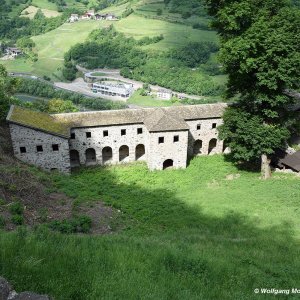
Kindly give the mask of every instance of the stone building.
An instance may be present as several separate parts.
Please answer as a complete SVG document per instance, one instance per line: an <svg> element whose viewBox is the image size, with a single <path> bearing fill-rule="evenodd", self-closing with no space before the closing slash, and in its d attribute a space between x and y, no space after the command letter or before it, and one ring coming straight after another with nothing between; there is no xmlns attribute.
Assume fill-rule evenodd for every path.
<svg viewBox="0 0 300 300"><path fill-rule="evenodd" d="M62 172L69 173L73 167L84 165L102 165L126 163L137 161L145 161L150 170L162 170L170 167L177 168L186 168L188 157L199 155L209 155L224 152L223 141L217 139L217 127L222 124L222 115L226 105L225 103L188 106L179 106L160 108L131 109L107 111L86 112L59 114L51 115L33 111L16 106L12 106L7 117L9 123L14 152L15 156L22 161L35 165L46 170L58 170Z"/></svg>

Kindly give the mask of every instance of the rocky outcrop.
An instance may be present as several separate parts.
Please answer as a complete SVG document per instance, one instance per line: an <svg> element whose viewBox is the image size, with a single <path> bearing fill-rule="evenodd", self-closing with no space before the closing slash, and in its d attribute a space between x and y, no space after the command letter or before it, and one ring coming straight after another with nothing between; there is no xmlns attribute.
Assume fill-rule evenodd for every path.
<svg viewBox="0 0 300 300"><path fill-rule="evenodd" d="M2 277L0 277L0 300L51 300L50 296L45 295L41 295L31 292L22 292L18 294L6 279Z"/></svg>

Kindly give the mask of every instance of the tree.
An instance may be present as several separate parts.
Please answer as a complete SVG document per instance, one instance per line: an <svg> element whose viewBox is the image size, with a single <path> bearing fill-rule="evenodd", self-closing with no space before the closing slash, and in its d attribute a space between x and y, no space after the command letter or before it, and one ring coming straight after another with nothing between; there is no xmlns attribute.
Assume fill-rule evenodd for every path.
<svg viewBox="0 0 300 300"><path fill-rule="evenodd" d="M47 110L48 113L57 113L74 112L78 112L78 108L71 102L73 101L67 100L57 99L53 99L48 101Z"/></svg>
<svg viewBox="0 0 300 300"><path fill-rule="evenodd" d="M18 81L16 78L10 78L8 75L6 70L4 66L0 64L0 122L4 121L6 117L9 110L11 104L13 104L17 102L12 96L14 94L17 87Z"/></svg>
<svg viewBox="0 0 300 300"><path fill-rule="evenodd" d="M207 0L210 14L215 17L214 25L221 37L220 59L229 78L225 97L233 100L234 105L229 108L224 116L224 125L219 128L220 136L231 148L233 158L237 161L253 161L261 157L261 164L262 178L270 178L270 155L278 148L285 147L295 121L295 116L288 109L289 105L293 104L294 99L286 94L286 90L295 90L299 88L300 65L300 12L283 0L230 1L214 0Z"/></svg>

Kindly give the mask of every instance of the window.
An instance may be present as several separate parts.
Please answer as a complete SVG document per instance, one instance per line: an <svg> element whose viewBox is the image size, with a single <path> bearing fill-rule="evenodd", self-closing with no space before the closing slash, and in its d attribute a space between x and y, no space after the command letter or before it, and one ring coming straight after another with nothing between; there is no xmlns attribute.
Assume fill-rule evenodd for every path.
<svg viewBox="0 0 300 300"><path fill-rule="evenodd" d="M143 132L143 128L138 128L137 130L137 134L142 134Z"/></svg>
<svg viewBox="0 0 300 300"><path fill-rule="evenodd" d="M59 151L59 145L57 144L52 144L52 147L53 151Z"/></svg>
<svg viewBox="0 0 300 300"><path fill-rule="evenodd" d="M201 124L197 124L197 130L201 130Z"/></svg>
<svg viewBox="0 0 300 300"><path fill-rule="evenodd" d="M37 147L36 145L37 152L43 152L43 146L39 145Z"/></svg>
<svg viewBox="0 0 300 300"><path fill-rule="evenodd" d="M91 138L91 132L86 132L86 138Z"/></svg>
<svg viewBox="0 0 300 300"><path fill-rule="evenodd" d="M164 143L164 137L159 137L158 142L159 144Z"/></svg>
<svg viewBox="0 0 300 300"><path fill-rule="evenodd" d="M75 133L71 133L71 139L75 139Z"/></svg>
<svg viewBox="0 0 300 300"><path fill-rule="evenodd" d="M26 147L20 147L20 153L26 153L27 151L26 152Z"/></svg>
<svg viewBox="0 0 300 300"><path fill-rule="evenodd" d="M122 129L121 132L121 136L127 135L126 134L126 129Z"/></svg>
<svg viewBox="0 0 300 300"><path fill-rule="evenodd" d="M212 124L212 129L215 129L217 126L217 124L215 123Z"/></svg>
<svg viewBox="0 0 300 300"><path fill-rule="evenodd" d="M179 142L179 136L177 134L176 137L175 135L173 139L174 143L176 142Z"/></svg>
<svg viewBox="0 0 300 300"><path fill-rule="evenodd" d="M108 136L108 130L104 130L103 132L103 136L106 137Z"/></svg>

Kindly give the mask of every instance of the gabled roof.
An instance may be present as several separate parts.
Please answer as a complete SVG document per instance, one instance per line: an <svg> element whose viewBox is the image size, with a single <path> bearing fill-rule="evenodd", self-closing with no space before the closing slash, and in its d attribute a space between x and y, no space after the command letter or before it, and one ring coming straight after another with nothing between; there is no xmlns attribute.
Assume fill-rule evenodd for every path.
<svg viewBox="0 0 300 300"><path fill-rule="evenodd" d="M221 118L224 111L227 105L223 103L210 104L187 106L178 106L159 108L126 109L105 111L85 112L57 114L50 115L48 114L34 111L16 106L12 106L8 115L7 121L57 135L65 137L69 137L71 128L93 127L104 126L139 124L145 124L149 132L169 131L186 130L189 128L186 122L188 120L196 120L212 118Z"/></svg>
<svg viewBox="0 0 300 300"><path fill-rule="evenodd" d="M189 128L186 122L182 118L174 117L170 114L169 115L167 110L162 108L159 108L149 113L145 119L144 118L144 123L147 128L149 132L173 131L182 130L188 130Z"/></svg>

